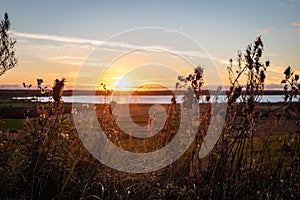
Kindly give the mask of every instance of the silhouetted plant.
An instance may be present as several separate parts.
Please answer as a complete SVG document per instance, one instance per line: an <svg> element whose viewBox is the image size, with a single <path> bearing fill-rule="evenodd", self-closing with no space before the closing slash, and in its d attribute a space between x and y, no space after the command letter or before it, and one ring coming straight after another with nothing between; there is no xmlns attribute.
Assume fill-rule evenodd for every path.
<svg viewBox="0 0 300 200"><path fill-rule="evenodd" d="M176 88L178 89L182 88L186 89L187 86L192 88L197 99L199 100L201 94L203 83L204 85L203 73L204 69L203 66L198 65L195 69L194 69L192 73L185 77L186 76L178 76L178 81L180 81L176 83Z"/></svg>
<svg viewBox="0 0 300 200"><path fill-rule="evenodd" d="M4 74L7 71L17 66L18 61L17 60L15 56L15 51L14 47L16 43L16 40L10 37L8 33L11 24L9 18L9 17L7 13L4 14L4 18L5 19L1 20L0 27L0 76Z"/></svg>
<svg viewBox="0 0 300 200"><path fill-rule="evenodd" d="M178 81L180 81L176 83L176 89L184 89L183 92L183 108L187 110L188 115L190 115L190 109L198 109L199 116L191 116L193 121L195 117L199 119L199 122L197 132L195 136L194 142L192 144L189 153L191 153L187 156L190 163L189 168L189 174L188 174L190 181L198 184L201 182L202 176L200 172L200 160L198 155L202 142L204 136L205 136L208 129L210 117L211 117L211 112L210 93L206 94L206 104L199 105L202 95L202 89L205 81L203 76L204 70L204 66L198 65L193 71L193 72L186 76L178 76ZM194 131L192 124L189 124L188 128Z"/></svg>
<svg viewBox="0 0 300 200"><path fill-rule="evenodd" d="M247 192L251 196L255 195L255 190L256 182L254 173L256 169L254 167L254 145L253 140L255 132L255 128L260 116L257 106L264 89L264 82L266 77L265 72L270 63L268 60L264 65L261 60L263 48L263 43L260 36L252 44L248 45L244 54L240 50L238 53L237 67L233 68L233 59L228 60L230 64L228 68L230 87L228 94L227 113L222 137L211 156L211 158L215 163L209 172L210 176L210 180L208 183L208 189L203 192L211 198L226 198L233 199L237 196L243 196ZM239 113L240 109L242 112L242 119ZM236 119L241 119L240 124ZM238 185L243 184L243 186Z"/></svg>
<svg viewBox="0 0 300 200"><path fill-rule="evenodd" d="M210 179L204 178L208 183L207 189L202 190L206 197L213 199L224 199L255 198L262 199L266 198L277 199L285 198L292 199L296 199L299 194L297 191L297 184L299 168L298 162L300 153L299 148L299 127L298 129L299 122L294 118L286 121L287 125L290 123L295 123L294 127L288 126L279 138L283 138L276 148L279 148L279 153L273 150L274 146L274 137L278 139L278 136L272 136L271 128L263 128L261 135L258 135L260 129L257 125L259 120L261 120L260 105L259 103L264 90L264 84L266 70L270 63L268 60L264 65L260 61L262 54L263 44L259 36L253 44L248 46L244 55L239 50L238 57L238 62L237 70L233 69L233 60L230 58L229 76L231 87L228 93L228 101L226 121L224 129L223 136L210 156L213 162L210 169L203 172ZM291 68L285 71L286 79L295 79L289 83L297 84L295 81L297 77L291 78ZM292 92L288 93L294 95L296 88L291 86ZM268 123L274 123L271 119ZM294 122L289 121L294 119Z"/></svg>
<svg viewBox="0 0 300 200"><path fill-rule="evenodd" d="M289 67L288 66L284 72L285 77L284 78L281 82L282 84L286 84L284 86L284 101L290 101L294 98L297 98L299 93L300 84L298 83L299 79L299 75L294 72L290 66Z"/></svg>

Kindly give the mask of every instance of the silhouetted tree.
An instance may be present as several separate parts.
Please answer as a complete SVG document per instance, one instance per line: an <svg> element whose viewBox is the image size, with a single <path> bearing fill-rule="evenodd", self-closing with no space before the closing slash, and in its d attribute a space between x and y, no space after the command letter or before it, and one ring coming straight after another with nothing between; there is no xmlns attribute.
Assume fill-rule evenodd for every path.
<svg viewBox="0 0 300 200"><path fill-rule="evenodd" d="M16 40L10 37L8 33L9 29L11 24L7 13L4 14L4 18L5 19L1 20L0 29L0 76L4 74L7 70L9 70L16 66L17 66L18 61L17 60L15 57L15 51L14 47L16 42Z"/></svg>

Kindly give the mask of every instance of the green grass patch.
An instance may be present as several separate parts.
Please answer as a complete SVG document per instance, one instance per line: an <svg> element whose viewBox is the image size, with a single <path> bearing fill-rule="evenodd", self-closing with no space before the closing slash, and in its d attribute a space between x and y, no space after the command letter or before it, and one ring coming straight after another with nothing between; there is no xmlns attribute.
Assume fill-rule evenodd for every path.
<svg viewBox="0 0 300 200"><path fill-rule="evenodd" d="M0 129L3 130L22 130L23 128L23 120L17 119L4 119L0 120Z"/></svg>

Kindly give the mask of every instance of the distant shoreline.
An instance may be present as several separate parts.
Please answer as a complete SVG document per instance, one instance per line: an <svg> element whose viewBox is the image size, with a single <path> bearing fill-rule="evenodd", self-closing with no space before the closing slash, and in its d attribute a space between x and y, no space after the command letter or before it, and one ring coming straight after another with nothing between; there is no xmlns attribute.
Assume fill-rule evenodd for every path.
<svg viewBox="0 0 300 200"><path fill-rule="evenodd" d="M17 90L9 89L0 89L0 98L24 97L31 96L34 94L40 94L38 90L28 90L22 89L24 90L16 89ZM139 96L146 95L152 96L159 95L175 95L171 92L173 91L159 90L153 90L149 91L115 91L114 90L113 95L129 95L127 94ZM81 90L74 91L72 90L64 90L63 92L63 96L72 96L73 94L78 95L95 95L95 91ZM265 90L263 94L266 95L283 95L283 91L281 90ZM96 91L96 95L104 95L107 93L104 91ZM209 94L209 90L203 90L201 94L205 95ZM179 90L175 92L176 95L181 94L184 92ZM214 96L215 92L213 89L211 92L210 90L210 94ZM229 91L223 91L219 94L225 94Z"/></svg>

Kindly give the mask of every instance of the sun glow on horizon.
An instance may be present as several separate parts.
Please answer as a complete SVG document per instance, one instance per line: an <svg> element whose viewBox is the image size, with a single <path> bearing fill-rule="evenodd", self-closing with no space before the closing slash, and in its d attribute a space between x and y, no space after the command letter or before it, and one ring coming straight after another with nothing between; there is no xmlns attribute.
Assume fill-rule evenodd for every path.
<svg viewBox="0 0 300 200"><path fill-rule="evenodd" d="M113 87L114 87L114 90L121 91L126 91L131 90L134 86L131 79L127 77L122 77L117 80L119 81L116 81Z"/></svg>

